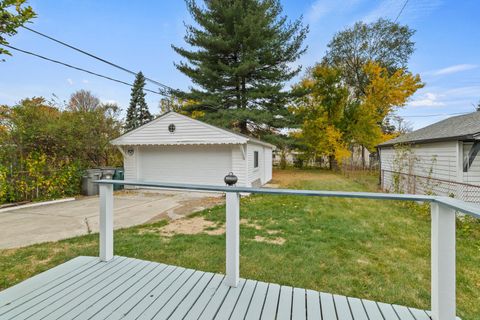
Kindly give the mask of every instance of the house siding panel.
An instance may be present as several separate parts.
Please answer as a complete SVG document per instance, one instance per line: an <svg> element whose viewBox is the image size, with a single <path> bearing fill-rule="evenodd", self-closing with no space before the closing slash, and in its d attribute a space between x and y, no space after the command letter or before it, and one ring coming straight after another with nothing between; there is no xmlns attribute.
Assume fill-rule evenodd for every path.
<svg viewBox="0 0 480 320"><path fill-rule="evenodd" d="M210 126L209 125L175 113L171 113L153 121L113 141L114 144L133 145L141 145L170 144L174 145L179 144L236 144L245 143L247 139L221 129ZM171 124L175 124L175 130L172 134L167 127Z"/></svg>
<svg viewBox="0 0 480 320"><path fill-rule="evenodd" d="M264 151L265 157L264 155L265 161L264 163L265 167L264 173L265 175L265 179L264 183L265 183L269 182L272 178L272 149L267 147L264 147Z"/></svg>
<svg viewBox="0 0 480 320"><path fill-rule="evenodd" d="M232 171L238 178L237 186L247 186L246 166L246 162L244 158L244 153L241 149L245 150L245 145L241 145L237 146L232 146Z"/></svg>
<svg viewBox="0 0 480 320"><path fill-rule="evenodd" d="M415 145L411 147L411 156L405 157L409 160L400 161L399 152L392 147L385 147L380 149L380 156L382 175L381 179L383 189L389 191L399 191L409 193L431 193L444 196L452 196L469 201L480 201L480 193L478 199L466 195L472 191L466 191L466 187L457 183L460 182L478 184L477 175L480 176L480 162L477 158L469 173L463 173L462 166L463 160L458 158L462 156L458 149L458 141L449 141L447 142L441 142ZM388 171L399 172L404 174L400 180L396 174ZM464 145L464 152L469 148Z"/></svg>
<svg viewBox="0 0 480 320"><path fill-rule="evenodd" d="M253 143L249 143L248 146L248 158L247 156L248 162L248 179L249 183L253 186L259 186L259 180L261 185L265 183L263 173L265 169L264 162L265 161L264 156L264 147L260 145ZM254 168L254 156L255 152L258 152L258 167Z"/></svg>

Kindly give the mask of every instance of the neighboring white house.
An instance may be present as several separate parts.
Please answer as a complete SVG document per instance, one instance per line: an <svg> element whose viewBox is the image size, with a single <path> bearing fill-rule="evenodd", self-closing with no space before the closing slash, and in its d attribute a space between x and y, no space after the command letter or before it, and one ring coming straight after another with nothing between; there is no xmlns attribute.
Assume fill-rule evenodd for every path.
<svg viewBox="0 0 480 320"><path fill-rule="evenodd" d="M237 186L261 186L272 179L272 155L273 145L253 138L216 127L174 112L168 112L150 122L115 139L111 143L119 148L124 158L125 180L158 181L162 182L219 185L224 185L224 178L229 172L233 172L238 178Z"/></svg>
<svg viewBox="0 0 480 320"><path fill-rule="evenodd" d="M480 111L468 114L452 117L426 127L401 136L381 144L378 146L380 158L381 176L381 183L384 190L391 191L399 191L409 193L429 193L450 196L467 201L480 202L480 159L477 155L480 149Z"/></svg>

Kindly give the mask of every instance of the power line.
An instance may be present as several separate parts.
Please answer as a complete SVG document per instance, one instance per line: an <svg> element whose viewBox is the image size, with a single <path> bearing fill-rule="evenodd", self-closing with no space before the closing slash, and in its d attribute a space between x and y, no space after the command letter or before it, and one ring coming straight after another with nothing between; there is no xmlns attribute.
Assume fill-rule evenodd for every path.
<svg viewBox="0 0 480 320"><path fill-rule="evenodd" d="M31 55L50 62L58 64L77 70L102 78L119 83L132 87L133 87L133 84L107 76L91 71L79 67L73 66L73 65L56 60L47 57L28 51L17 48L10 45L4 44L2 45L11 49L18 51L26 54ZM152 93L168 97L170 95L145 88L144 90Z"/></svg>
<svg viewBox="0 0 480 320"><path fill-rule="evenodd" d="M58 43L69 48L86 55L102 62L119 69L135 76L137 73L112 62L97 56L93 54L79 48L57 39L35 30L25 26L22 26L23 28L50 40ZM174 91L174 89L168 86L150 78L145 77L145 81L146 80L159 86L165 90Z"/></svg>
<svg viewBox="0 0 480 320"><path fill-rule="evenodd" d="M394 23L396 23L400 16L403 12L409 0L406 0L404 4L398 14L394 21Z"/></svg>

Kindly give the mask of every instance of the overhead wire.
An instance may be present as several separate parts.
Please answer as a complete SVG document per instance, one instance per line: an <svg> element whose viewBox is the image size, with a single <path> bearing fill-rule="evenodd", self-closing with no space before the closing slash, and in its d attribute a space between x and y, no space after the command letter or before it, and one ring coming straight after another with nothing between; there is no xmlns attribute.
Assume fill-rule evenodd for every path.
<svg viewBox="0 0 480 320"><path fill-rule="evenodd" d="M107 76L79 67L57 60L46 57L42 55L36 53L11 46L12 45L2 44L4 46L10 49L30 55L34 56L41 59L67 67L80 71L102 78L119 83L132 87L133 87L133 84L127 82L122 80L117 79ZM146 88L144 90L158 95L170 97L170 95L166 93L156 91Z"/></svg>
<svg viewBox="0 0 480 320"><path fill-rule="evenodd" d="M403 5L401 9L397 15L394 21L394 23L396 23L403 12L406 6L409 1L410 0L406 0Z"/></svg>
<svg viewBox="0 0 480 320"><path fill-rule="evenodd" d="M103 58L72 45L48 35L25 26L22 26L22 28L55 42L76 51L95 59L102 62L114 67L130 74L135 75L138 73L136 72L121 66L108 60ZM145 80L157 85L163 89L171 91L175 91L173 88L160 82L145 76Z"/></svg>

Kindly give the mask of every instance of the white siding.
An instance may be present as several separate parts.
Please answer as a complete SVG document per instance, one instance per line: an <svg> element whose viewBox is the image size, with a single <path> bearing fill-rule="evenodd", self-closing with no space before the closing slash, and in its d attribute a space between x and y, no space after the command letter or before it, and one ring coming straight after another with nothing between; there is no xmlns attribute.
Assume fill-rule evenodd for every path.
<svg viewBox="0 0 480 320"><path fill-rule="evenodd" d="M479 184L480 180L480 160L477 159L473 162L469 172L463 173L463 158L462 154L467 154L471 144L454 141L432 143L415 145L410 148L411 153L404 153L403 157L401 152L391 147L380 149L381 173L382 186L384 190L423 194L430 193L437 195L450 196L468 201L480 202L480 188L468 186L461 183L475 184Z"/></svg>
<svg viewBox="0 0 480 320"><path fill-rule="evenodd" d="M264 170L265 180L262 182L265 183L269 182L272 178L272 148L266 147L264 147L264 151L265 155L264 157L265 161L264 166L265 168Z"/></svg>
<svg viewBox="0 0 480 320"><path fill-rule="evenodd" d="M202 122L174 113L170 113L155 120L112 141L113 144L122 145L153 145L157 144L168 145L191 144L236 144L245 143L248 139L218 128L214 127ZM172 134L168 129L170 124L175 124L175 130Z"/></svg>
<svg viewBox="0 0 480 320"><path fill-rule="evenodd" d="M236 145L232 147L232 171L238 178L237 186L247 186L247 163L244 155L246 145Z"/></svg>
<svg viewBox="0 0 480 320"><path fill-rule="evenodd" d="M248 174L248 180L251 186L259 186L264 184L263 178L264 162L264 155L263 146L257 144L251 143L247 144ZM254 153L258 151L258 167L254 168Z"/></svg>
<svg viewBox="0 0 480 320"><path fill-rule="evenodd" d="M138 179L137 172L137 162L138 148L135 146L122 146L122 147L124 154L124 179L127 180L136 180ZM127 151L130 149L131 149L135 152L131 155L129 155ZM135 187L131 186L125 186L126 189L135 189Z"/></svg>
<svg viewBox="0 0 480 320"><path fill-rule="evenodd" d="M404 157L403 161L400 160L401 156L399 151L391 147L385 148L381 148L381 169L416 175L427 176L434 178L456 181L458 176L457 167L457 141L450 141L448 142L441 142L415 145L410 148L412 154Z"/></svg>

